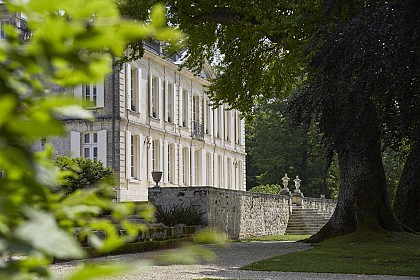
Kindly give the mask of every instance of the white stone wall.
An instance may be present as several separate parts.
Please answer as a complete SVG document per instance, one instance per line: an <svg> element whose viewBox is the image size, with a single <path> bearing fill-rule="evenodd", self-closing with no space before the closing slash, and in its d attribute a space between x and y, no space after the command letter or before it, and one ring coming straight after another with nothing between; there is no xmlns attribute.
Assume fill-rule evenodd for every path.
<svg viewBox="0 0 420 280"><path fill-rule="evenodd" d="M149 201L155 205L174 205L184 203L184 205L193 205L206 213L204 219L209 227L215 228L227 233L230 238L235 239L241 239L258 236L284 234L286 229L289 216L289 197L251 193L247 192L207 187L196 187L192 188L162 188L158 190L149 190Z"/></svg>

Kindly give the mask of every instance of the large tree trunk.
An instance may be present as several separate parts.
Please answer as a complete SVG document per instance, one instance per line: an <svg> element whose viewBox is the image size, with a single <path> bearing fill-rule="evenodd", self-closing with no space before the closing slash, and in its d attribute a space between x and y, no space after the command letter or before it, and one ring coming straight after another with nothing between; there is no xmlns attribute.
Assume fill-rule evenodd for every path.
<svg viewBox="0 0 420 280"><path fill-rule="evenodd" d="M351 113L354 119L348 119L351 124L347 130L343 129L344 136L340 138L340 142L335 144L336 149L338 156L341 182L339 195L336 209L328 223L316 234L307 241L311 242L319 242L330 237L347 234L359 229L369 229L374 230L380 228L392 231L400 231L402 230L391 209L386 187L386 183L385 172L382 164L380 134L379 130L375 124L375 114L371 107L365 110Z"/></svg>
<svg viewBox="0 0 420 280"><path fill-rule="evenodd" d="M395 214L400 222L404 225L416 231L420 231L420 139L420 127L417 130L417 141L413 147L405 163L403 170L395 196L393 208Z"/></svg>

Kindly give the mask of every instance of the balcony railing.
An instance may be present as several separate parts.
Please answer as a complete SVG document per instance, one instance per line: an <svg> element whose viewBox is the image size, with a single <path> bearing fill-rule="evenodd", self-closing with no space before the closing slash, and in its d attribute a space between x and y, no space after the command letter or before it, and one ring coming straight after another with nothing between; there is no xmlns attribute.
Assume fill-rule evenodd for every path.
<svg viewBox="0 0 420 280"><path fill-rule="evenodd" d="M204 138L204 126L201 124L197 122L193 121L192 133L192 137L196 139L200 139L203 140Z"/></svg>

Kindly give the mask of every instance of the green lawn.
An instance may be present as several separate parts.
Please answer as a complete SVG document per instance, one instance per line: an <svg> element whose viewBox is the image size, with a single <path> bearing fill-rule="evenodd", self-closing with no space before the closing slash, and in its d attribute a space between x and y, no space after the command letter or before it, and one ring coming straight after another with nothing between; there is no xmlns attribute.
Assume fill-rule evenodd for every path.
<svg viewBox="0 0 420 280"><path fill-rule="evenodd" d="M420 235L406 233L384 232L367 232L359 231L351 234L331 239L324 242L307 251L288 254L253 263L242 268L250 270L284 271L305 272L349 273L356 274L400 275L415 276L420 276Z"/></svg>
<svg viewBox="0 0 420 280"><path fill-rule="evenodd" d="M306 239L310 237L312 235L271 235L269 236L253 237L253 238L242 240L240 240L244 242L253 241L298 241Z"/></svg>

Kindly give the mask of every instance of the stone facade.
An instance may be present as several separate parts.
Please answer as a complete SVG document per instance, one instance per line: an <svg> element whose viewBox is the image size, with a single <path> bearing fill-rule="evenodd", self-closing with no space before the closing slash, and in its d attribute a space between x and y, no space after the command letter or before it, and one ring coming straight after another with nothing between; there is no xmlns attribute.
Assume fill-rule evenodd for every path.
<svg viewBox="0 0 420 280"><path fill-rule="evenodd" d="M192 188L162 188L149 190L149 201L156 206L167 206L180 204L189 205L193 205L205 213L203 218L207 226L218 229L226 233L231 239L243 239L256 236L275 235L280 235L285 233L291 209L291 201L289 196L283 196L262 194L231 190L212 188L214 187L196 187ZM304 205L308 207L320 207L320 211L333 211L335 204L335 200L304 198Z"/></svg>

